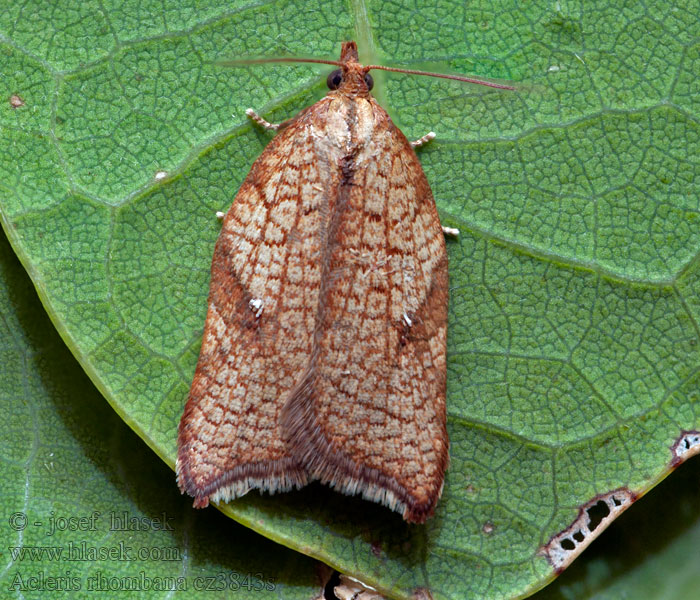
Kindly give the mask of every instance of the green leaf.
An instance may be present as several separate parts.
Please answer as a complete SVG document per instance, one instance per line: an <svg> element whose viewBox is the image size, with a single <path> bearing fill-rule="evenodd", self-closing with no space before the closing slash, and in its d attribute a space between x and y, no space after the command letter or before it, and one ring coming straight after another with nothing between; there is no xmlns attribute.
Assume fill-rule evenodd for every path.
<svg viewBox="0 0 700 600"><path fill-rule="evenodd" d="M226 593L243 598L310 598L319 592L314 561L276 545L213 511L195 511L172 485L172 473L138 439L104 401L55 332L4 235L0 234L0 403L4 417L0 425L2 498L0 505L3 565L0 582L3 598L91 598L106 592L112 598L162 598L170 597L211 598Z"/></svg>
<svg viewBox="0 0 700 600"><path fill-rule="evenodd" d="M270 64L223 70L210 64L218 59L280 54L337 58L340 40L357 37L364 61L415 67L437 62L438 68L524 82L520 93L499 93L435 79L377 74L376 94L411 139L434 129L438 137L419 153L445 223L460 227L460 240L449 242L451 286L448 369L448 405L452 460L438 514L424 527L408 526L384 508L313 485L294 494L244 497L225 508L236 519L274 539L324 561L400 598L426 587L434 597L514 597L543 586L556 572L540 550L575 521L580 509L614 491L624 500L622 508L661 479L675 463L672 448L683 432L699 430L700 328L698 113L700 109L700 28L691 2L629 4L585 3L444 2L436 4L326 1L312 11L296 2L159 7L160 13L136 4L84 4L72 10L27 13L12 4L0 15L2 82L24 105L0 104L2 222L60 334L115 410L168 464L173 465L177 425L196 360L205 313L209 263L219 227L213 212L226 209L253 161L271 138L245 121L244 110L250 105L273 121L285 119L323 95L324 68Z"/></svg>

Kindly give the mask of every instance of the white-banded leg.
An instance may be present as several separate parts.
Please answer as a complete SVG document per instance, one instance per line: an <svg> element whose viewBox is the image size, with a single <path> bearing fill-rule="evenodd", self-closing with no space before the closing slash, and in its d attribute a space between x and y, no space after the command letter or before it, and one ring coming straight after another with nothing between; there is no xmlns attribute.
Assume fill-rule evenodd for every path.
<svg viewBox="0 0 700 600"><path fill-rule="evenodd" d="M414 149L424 145L436 137L435 133L431 131L426 134L420 138L414 141L410 142L411 145ZM452 237L456 237L459 235L459 231L457 228L442 226L442 228L444 235Z"/></svg>
<svg viewBox="0 0 700 600"><path fill-rule="evenodd" d="M281 124L274 124L269 122L256 113L253 109L249 108L244 112L248 117L262 127L267 130L277 131Z"/></svg>
<svg viewBox="0 0 700 600"><path fill-rule="evenodd" d="M445 226L441 226L442 228L443 234L450 237L458 237L459 235L459 229Z"/></svg>
<svg viewBox="0 0 700 600"><path fill-rule="evenodd" d="M411 146L415 149L425 144L436 137L435 133L431 131L426 134L420 138L414 141L410 142Z"/></svg>

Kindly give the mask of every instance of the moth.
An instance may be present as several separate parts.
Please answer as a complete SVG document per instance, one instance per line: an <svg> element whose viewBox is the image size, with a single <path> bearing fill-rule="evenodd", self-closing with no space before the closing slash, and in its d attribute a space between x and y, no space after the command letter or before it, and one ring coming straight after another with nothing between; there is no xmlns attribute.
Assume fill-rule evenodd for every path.
<svg viewBox="0 0 700 600"><path fill-rule="evenodd" d="M252 489L278 493L318 480L345 494L358 494L400 513L407 522L422 523L433 514L441 494L449 456L445 401L448 264L444 238L434 199L412 145L371 95L371 69L402 70L359 63L356 43L344 42L339 61L302 61L329 63L339 68L328 76L329 94L285 123L253 165L225 217L213 256L207 316L199 360L179 428L176 472L180 490L194 497L195 508L240 497ZM506 86L459 77L447 77L510 89Z"/></svg>

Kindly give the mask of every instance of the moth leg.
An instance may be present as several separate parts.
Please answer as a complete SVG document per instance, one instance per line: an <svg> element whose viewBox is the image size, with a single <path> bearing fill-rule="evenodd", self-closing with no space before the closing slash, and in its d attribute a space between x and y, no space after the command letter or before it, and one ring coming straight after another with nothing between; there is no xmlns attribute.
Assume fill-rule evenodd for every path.
<svg viewBox="0 0 700 600"><path fill-rule="evenodd" d="M411 142L411 148L419 148L423 145L426 144L435 137L435 131L430 131L423 136L423 137L418 139L414 142ZM450 237L457 237L459 234L459 230L455 227L446 227L442 224L442 233Z"/></svg>
<svg viewBox="0 0 700 600"><path fill-rule="evenodd" d="M459 229L445 226L441 226L443 233L445 236L454 237L458 237L459 235Z"/></svg>
<svg viewBox="0 0 700 600"><path fill-rule="evenodd" d="M415 149L425 144L437 136L435 133L431 131L426 134L417 140L410 142L411 146Z"/></svg>
<svg viewBox="0 0 700 600"><path fill-rule="evenodd" d="M410 142L411 146L415 149L425 144L436 137L435 133L431 131L426 134L417 140ZM441 226L444 235L451 237L457 237L459 234L459 229L445 226Z"/></svg>
<svg viewBox="0 0 700 600"><path fill-rule="evenodd" d="M259 115L252 109L248 108L245 113L249 118L262 127L267 130L277 131L282 124L278 123L278 124L271 123L266 120Z"/></svg>

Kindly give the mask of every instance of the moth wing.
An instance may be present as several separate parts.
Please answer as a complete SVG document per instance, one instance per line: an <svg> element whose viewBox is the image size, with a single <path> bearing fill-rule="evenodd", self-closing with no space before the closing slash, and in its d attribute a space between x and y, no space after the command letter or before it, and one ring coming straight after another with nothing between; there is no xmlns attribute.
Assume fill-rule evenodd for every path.
<svg viewBox="0 0 700 600"><path fill-rule="evenodd" d="M209 501L230 500L256 488L274 492L303 486L309 477L282 440L279 422L281 408L307 368L312 352L315 308L319 301L320 267L307 257L319 254L324 193L330 184L325 161L316 160L312 130L294 121L270 142L247 176L223 222L213 256L207 316L200 355L179 430L176 472L181 490L195 497L195 506L206 506ZM304 112L322 107L323 100Z"/></svg>
<svg viewBox="0 0 700 600"><path fill-rule="evenodd" d="M376 129L365 147L358 153L353 173L345 172L347 186L341 190L337 205L343 207L342 218L337 219L334 239L330 241L328 275L322 294L315 355L306 375L284 408L283 427L294 453L312 476L347 494L359 494L397 510L410 522L423 522L432 514L441 493L448 460L445 397L446 380L447 262L445 243L433 197L417 157L403 134L393 125L382 108L375 106Z"/></svg>

